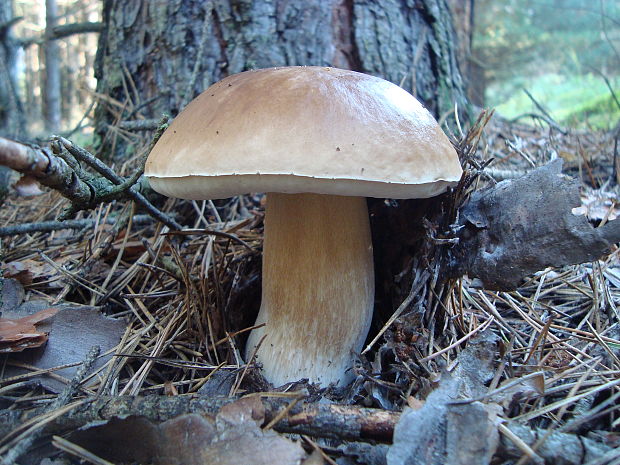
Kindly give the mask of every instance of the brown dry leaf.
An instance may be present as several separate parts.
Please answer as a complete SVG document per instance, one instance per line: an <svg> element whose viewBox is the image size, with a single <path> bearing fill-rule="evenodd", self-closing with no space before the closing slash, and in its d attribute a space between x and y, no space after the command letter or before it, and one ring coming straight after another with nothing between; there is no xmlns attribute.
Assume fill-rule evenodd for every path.
<svg viewBox="0 0 620 465"><path fill-rule="evenodd" d="M538 373L533 376L522 379L516 378L510 378L501 383L498 392L490 397L490 400L501 404L505 407L507 407L513 403L518 402L544 394L545 390L545 379L543 373ZM502 386L507 386L511 385L503 390L501 390Z"/></svg>
<svg viewBox="0 0 620 465"><path fill-rule="evenodd" d="M116 419L74 434L70 440L109 461L126 461L151 462L158 465L233 465L243 464L264 465L301 465L306 455L300 445L281 436L272 430L263 431L259 426L264 420L264 407L258 397L241 399L223 407L215 418L194 414L183 415L157 425L142 418L131 417L122 420Z"/></svg>
<svg viewBox="0 0 620 465"><path fill-rule="evenodd" d="M303 461L303 465L323 465L326 463L325 462L321 453L319 450L315 449L308 458Z"/></svg>
<svg viewBox="0 0 620 465"><path fill-rule="evenodd" d="M47 333L38 331L35 325L53 316L58 312L58 308L48 308L31 315L17 319L0 318L0 353L20 352L28 348L38 347L44 344L48 338Z"/></svg>
<svg viewBox="0 0 620 465"><path fill-rule="evenodd" d="M418 410L424 406L424 401L413 397L408 395L407 399L407 403L408 407L414 410Z"/></svg>
<svg viewBox="0 0 620 465"><path fill-rule="evenodd" d="M29 197L41 195L45 193L43 190L41 190L39 182L35 178L28 176L23 176L12 186L18 195L24 197Z"/></svg>
<svg viewBox="0 0 620 465"><path fill-rule="evenodd" d="M32 259L23 259L25 260L13 261L5 264L3 268L3 276L6 278L12 278L17 280L24 285L28 285L35 282L46 281L48 287L62 287L63 283L60 281L61 275L57 269L49 263ZM54 258L54 261L59 267L70 261L71 257L67 256L59 256Z"/></svg>
<svg viewBox="0 0 620 465"><path fill-rule="evenodd" d="M126 329L126 324L125 320L109 318L103 315L99 307L58 305L59 310L51 323L45 322L43 330L49 332L49 341L43 350L33 350L11 356L13 360L43 369L79 362L84 360L92 346L100 346L102 354L110 351L117 345ZM62 390L66 386L63 382L51 377L43 376L35 380L46 388L55 392ZM59 375L69 379L74 377L77 367L74 366L54 371ZM19 311L29 312L36 302L27 302L9 316L14 318L23 316ZM25 369L15 366L6 367L5 373L8 377L24 373ZM95 363L95 367L100 367L110 359L111 355L100 356Z"/></svg>
<svg viewBox="0 0 620 465"><path fill-rule="evenodd" d="M25 263L18 261L14 261L5 264L3 271L3 278L9 278L14 279L23 285L27 285L32 284L33 280L33 274L27 267Z"/></svg>

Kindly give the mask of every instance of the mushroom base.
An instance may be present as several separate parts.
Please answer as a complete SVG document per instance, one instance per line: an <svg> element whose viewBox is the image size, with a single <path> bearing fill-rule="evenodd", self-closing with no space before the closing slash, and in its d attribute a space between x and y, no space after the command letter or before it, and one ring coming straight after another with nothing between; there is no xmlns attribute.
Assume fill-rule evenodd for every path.
<svg viewBox="0 0 620 465"><path fill-rule="evenodd" d="M263 253L262 301L256 324L266 323L264 327L253 330L249 337L246 352L247 358L251 357L258 343L257 360L262 364L264 377L275 386L305 378L325 386L333 382L343 386L352 380L354 375L351 370L355 354L360 351L368 332L372 316L374 297L374 276L372 247L366 198L311 194L289 194L269 193L267 197Z"/></svg>

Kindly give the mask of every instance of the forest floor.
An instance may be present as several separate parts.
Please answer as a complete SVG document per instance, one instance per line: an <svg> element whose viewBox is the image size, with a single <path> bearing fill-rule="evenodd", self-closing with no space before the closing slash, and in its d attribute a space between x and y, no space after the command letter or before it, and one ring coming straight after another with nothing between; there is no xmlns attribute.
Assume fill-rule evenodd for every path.
<svg viewBox="0 0 620 465"><path fill-rule="evenodd" d="M613 463L620 461L620 248L597 262L541 271L525 280L515 292L486 291L476 279L465 278L441 284L441 293L426 286L425 301L413 308L404 305L395 321L380 321L381 335L361 358L352 387L324 392L302 382L274 389L261 379L258 367L244 362L242 347L259 306L263 208L261 196L245 196L223 201L158 200L160 209L191 228L173 232L124 201L102 204L96 211L79 213L82 228L2 236L0 364L0 457L21 457L19 463L69 463L77 457L90 463L264 463L254 447L276 454L280 463L328 463ZM478 179L477 187L515 177L559 157L564 159L564 172L582 182L582 203L575 211L599 226L620 215L618 177L613 168L618 135L611 132L565 131L530 127L493 119L484 130L476 155L480 160L495 159ZM16 189L0 209L0 227L54 220L66 205L65 199L50 189L32 197L29 189ZM197 417L183 417L183 427L192 424L197 438L179 440L181 427L170 423L177 413L209 412L214 420L196 427ZM130 175L150 141L146 137L123 133L138 149L132 159L114 168L119 174ZM424 452L429 447L440 457L408 462L417 447ZM172 402L194 396L205 403L198 407ZM228 410L222 405L244 396L264 403L234 403ZM182 456L172 447L181 443L196 456ZM343 407L341 411L329 410L323 396ZM419 435L423 424L435 438ZM136 401L147 397L153 402L146 406ZM136 396L121 406L121 396ZM143 415L148 425L129 415ZM129 445L130 438L148 439ZM105 399L105 408L93 403Z"/></svg>

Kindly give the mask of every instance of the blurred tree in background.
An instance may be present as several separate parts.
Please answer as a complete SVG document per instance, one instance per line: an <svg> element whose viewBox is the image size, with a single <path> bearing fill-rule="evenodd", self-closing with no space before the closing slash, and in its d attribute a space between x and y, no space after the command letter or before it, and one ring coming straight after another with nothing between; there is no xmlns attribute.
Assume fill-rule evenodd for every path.
<svg viewBox="0 0 620 465"><path fill-rule="evenodd" d="M12 137L26 138L38 135L48 136L50 132L67 131L75 127L87 111L94 100L95 81L93 67L97 46L97 27L100 16L101 2L97 0L83 0L79 2L72 0L0 0L0 134Z"/></svg>
<svg viewBox="0 0 620 465"><path fill-rule="evenodd" d="M500 2L492 0L475 0L475 29L471 59L478 68L478 78L472 80L477 88L476 103L495 106L509 118L532 110L533 104L521 89L527 88L539 102L548 106L553 117L565 124L574 124L586 121L601 126L613 125L620 114L609 87L618 88L620 73L620 3L612 0L505 0Z"/></svg>

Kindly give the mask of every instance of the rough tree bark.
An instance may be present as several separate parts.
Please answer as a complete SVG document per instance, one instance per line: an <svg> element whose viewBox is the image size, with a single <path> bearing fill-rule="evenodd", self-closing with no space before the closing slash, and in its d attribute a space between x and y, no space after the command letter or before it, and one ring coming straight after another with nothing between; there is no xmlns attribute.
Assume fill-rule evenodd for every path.
<svg viewBox="0 0 620 465"><path fill-rule="evenodd" d="M126 107L120 118L133 119L138 113L147 118L158 118L165 112L173 115L201 90L228 75L253 68L293 65L320 65L351 69L383 77L415 93L436 115L452 108L455 101L463 103L464 89L457 66L450 12L444 0L337 0L314 2L299 0L216 0L209 2L194 0L156 0L149 2L128 2L120 0L105 0L103 7L103 29L96 68L99 93L112 97ZM106 124L119 117L117 109L104 102L99 106L97 117L102 134Z"/></svg>

